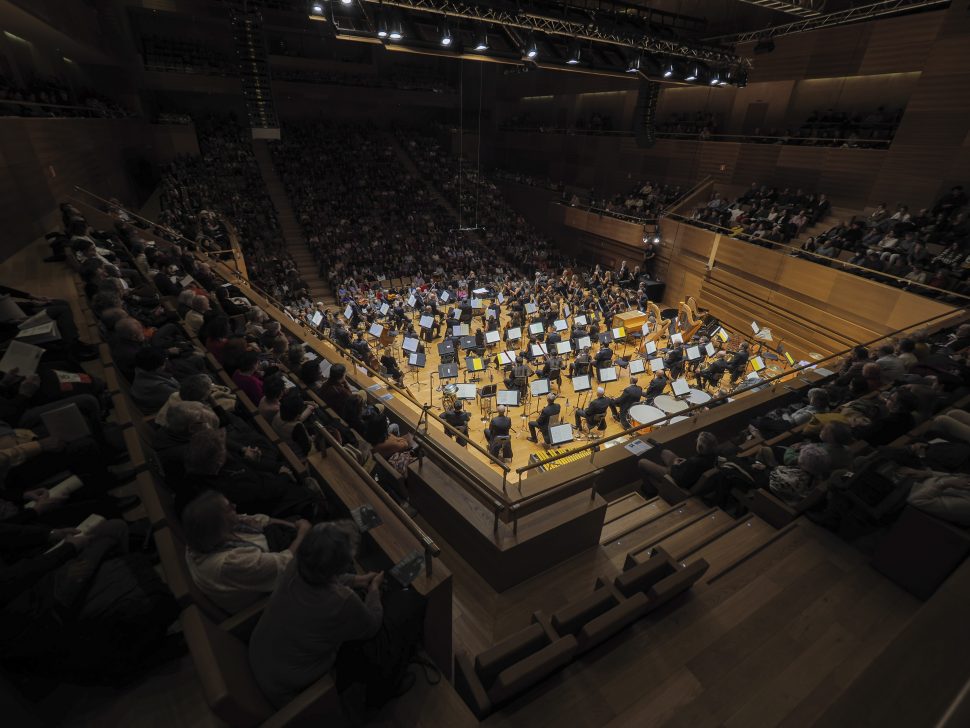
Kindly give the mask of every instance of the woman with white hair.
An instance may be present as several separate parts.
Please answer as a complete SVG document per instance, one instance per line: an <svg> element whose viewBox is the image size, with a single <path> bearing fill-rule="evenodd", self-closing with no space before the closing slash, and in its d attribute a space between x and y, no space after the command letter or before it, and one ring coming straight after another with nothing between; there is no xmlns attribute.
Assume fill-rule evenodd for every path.
<svg viewBox="0 0 970 728"><path fill-rule="evenodd" d="M261 514L245 515L237 513L234 504L222 494L212 490L206 490L186 505L181 517L182 530L186 544L186 559L189 571L197 586L215 603L231 614L240 611L261 597L274 591L309 529L311 524L303 518L293 522Z"/></svg>

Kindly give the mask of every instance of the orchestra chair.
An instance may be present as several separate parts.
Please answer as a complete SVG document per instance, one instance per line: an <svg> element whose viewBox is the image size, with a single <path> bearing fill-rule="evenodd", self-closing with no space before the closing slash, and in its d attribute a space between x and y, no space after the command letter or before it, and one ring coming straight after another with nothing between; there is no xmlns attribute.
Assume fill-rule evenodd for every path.
<svg viewBox="0 0 970 728"><path fill-rule="evenodd" d="M493 436L489 446L489 452L495 456L500 458L509 465L512 461L513 455L511 444L511 435L502 435L500 436Z"/></svg>
<svg viewBox="0 0 970 728"><path fill-rule="evenodd" d="M480 414L483 422L492 414L494 400L496 399L498 386L497 384L489 384L482 387L478 392L478 401L480 409Z"/></svg>
<svg viewBox="0 0 970 728"><path fill-rule="evenodd" d="M544 429L543 433L545 437L543 444L545 448L551 447L550 441L551 437L550 432L552 427L559 425L561 422L561 413L559 414L551 415Z"/></svg>
<svg viewBox="0 0 970 728"><path fill-rule="evenodd" d="M601 439L605 434L605 429L600 431L599 426L605 423L606 417L606 413L602 413L588 417L582 417L581 422L580 435L582 439L591 440Z"/></svg>

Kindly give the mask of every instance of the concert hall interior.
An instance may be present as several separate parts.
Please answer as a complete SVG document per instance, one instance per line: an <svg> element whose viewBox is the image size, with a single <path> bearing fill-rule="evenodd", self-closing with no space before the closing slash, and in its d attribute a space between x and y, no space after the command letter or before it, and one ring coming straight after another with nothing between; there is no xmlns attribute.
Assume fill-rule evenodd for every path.
<svg viewBox="0 0 970 728"><path fill-rule="evenodd" d="M493 726L960 728L969 726L970 454L970 0L0 0L0 697L9 726Z"/></svg>

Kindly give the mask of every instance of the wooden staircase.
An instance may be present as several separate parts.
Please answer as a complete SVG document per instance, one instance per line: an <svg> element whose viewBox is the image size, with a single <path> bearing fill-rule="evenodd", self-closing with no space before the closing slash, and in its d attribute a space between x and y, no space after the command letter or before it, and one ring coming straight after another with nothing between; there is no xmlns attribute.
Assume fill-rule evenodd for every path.
<svg viewBox="0 0 970 728"><path fill-rule="evenodd" d="M709 582L738 565L796 528L794 523L780 530L750 512L736 519L719 508L706 506L700 499L692 498L672 506L659 497L647 499L635 491L609 502L601 537L601 544L610 560L618 569L631 568L649 559L654 548L661 548L678 560L704 558L711 566L703 581Z"/></svg>
<svg viewBox="0 0 970 728"><path fill-rule="evenodd" d="M823 218L816 223L802 230L800 234L789 243L793 247L800 248L803 243L810 237L816 237L821 234L834 227L837 221L849 222L854 217L861 213L851 208L832 206L828 215Z"/></svg>
<svg viewBox="0 0 970 728"><path fill-rule="evenodd" d="M290 254L296 263L300 276L308 285L311 299L315 302L322 302L326 305L336 305L336 300L327 282L320 276L317 264L304 240L303 232L289 199L282 181L276 171L267 140L253 140L253 151L269 195L276 209L285 243Z"/></svg>

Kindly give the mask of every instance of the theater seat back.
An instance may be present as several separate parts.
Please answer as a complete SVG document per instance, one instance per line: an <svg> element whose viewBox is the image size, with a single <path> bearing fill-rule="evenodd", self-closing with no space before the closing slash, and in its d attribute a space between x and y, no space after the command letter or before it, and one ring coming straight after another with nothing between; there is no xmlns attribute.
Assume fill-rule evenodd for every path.
<svg viewBox="0 0 970 728"><path fill-rule="evenodd" d="M181 621L186 641L189 647L209 707L218 718L234 728L247 728L258 725L271 716L275 712L263 695L249 667L247 646L237 638L219 628L195 606L190 606L182 613Z"/></svg>

